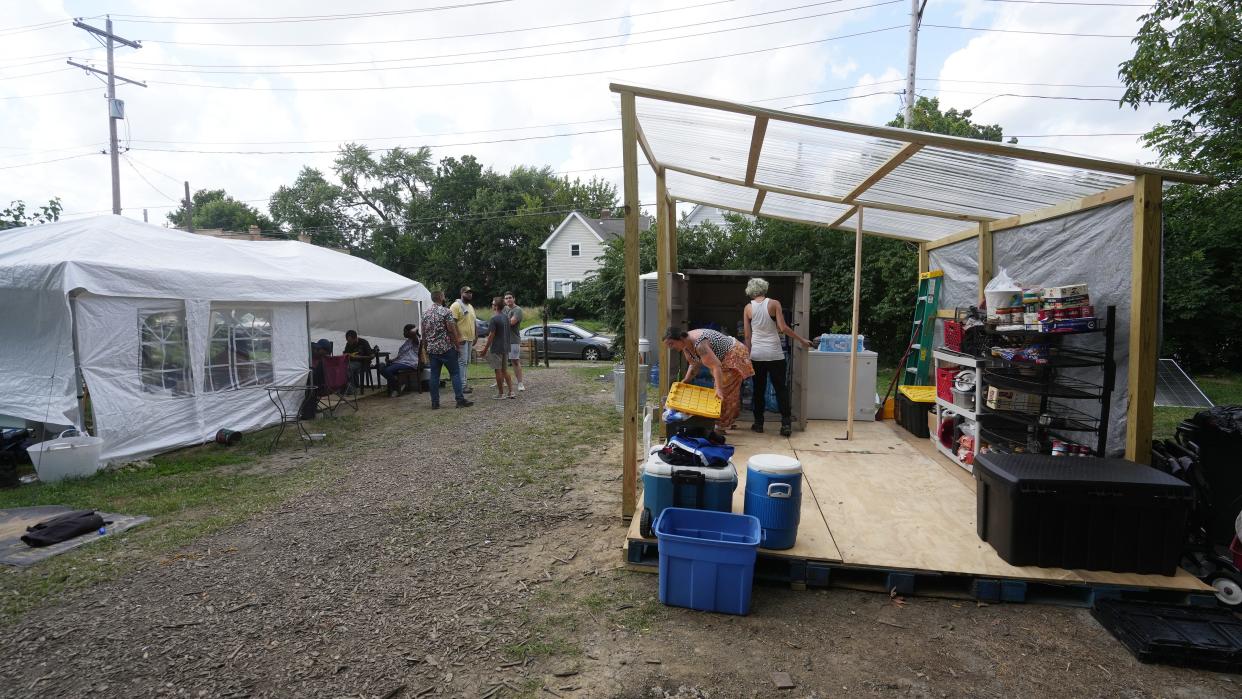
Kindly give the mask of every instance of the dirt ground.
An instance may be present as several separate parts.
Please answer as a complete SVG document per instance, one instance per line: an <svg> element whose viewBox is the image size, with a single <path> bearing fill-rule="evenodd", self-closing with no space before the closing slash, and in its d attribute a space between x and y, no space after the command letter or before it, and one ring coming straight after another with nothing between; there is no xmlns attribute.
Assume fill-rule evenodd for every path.
<svg viewBox="0 0 1242 699"><path fill-rule="evenodd" d="M619 515L619 422L610 404L612 388L572 369L554 369L529 376L529 390L517 401L490 401L479 386L475 408L431 412L425 395L363 400L363 431L334 458L348 458L350 471L327 487L295 497L244 522L147 563L123 579L67 594L0 629L0 692L3 696L196 697L723 697L966 696L1237 697L1242 677L1140 664L1083 610L1033 605L992 605L831 589L804 591L758 585L748 618L699 613L659 605L656 576L621 568L625 529ZM771 675L787 671L797 687L779 691Z"/></svg>

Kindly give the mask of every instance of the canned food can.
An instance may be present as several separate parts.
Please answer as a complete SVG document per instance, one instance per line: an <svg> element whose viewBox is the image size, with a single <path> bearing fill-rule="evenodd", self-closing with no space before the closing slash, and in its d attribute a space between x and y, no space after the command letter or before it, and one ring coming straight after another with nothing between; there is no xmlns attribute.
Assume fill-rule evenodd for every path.
<svg viewBox="0 0 1242 699"><path fill-rule="evenodd" d="M244 433L228 429L221 429L216 432L215 439L216 443L228 446L233 446L239 443Z"/></svg>

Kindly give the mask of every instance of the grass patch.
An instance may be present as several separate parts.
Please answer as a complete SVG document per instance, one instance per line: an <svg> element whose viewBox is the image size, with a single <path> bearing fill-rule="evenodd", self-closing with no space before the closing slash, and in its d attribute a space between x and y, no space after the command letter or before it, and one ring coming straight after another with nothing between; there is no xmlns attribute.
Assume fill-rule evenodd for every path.
<svg viewBox="0 0 1242 699"><path fill-rule="evenodd" d="M152 521L112 538L84 546L25 569L0 568L0 624L68 591L105 582L201 537L240 522L262 510L315 487L343 469L333 454L347 446L343 436L361 428L361 419L352 415L314 423L310 430L321 429L330 435L289 468L264 470L260 459L275 433L272 428L248 434L242 444L231 448L208 444L155 457L147 467L130 466L84 478L49 484L33 484L0 492L0 508L57 504L75 508L152 516ZM303 453L301 441L287 429L275 453L277 459Z"/></svg>
<svg viewBox="0 0 1242 699"><path fill-rule="evenodd" d="M1220 373L1193 377L1212 402L1218 405L1242 404L1242 374ZM1204 409L1200 408L1156 407L1154 411L1153 439L1172 439L1178 423Z"/></svg>

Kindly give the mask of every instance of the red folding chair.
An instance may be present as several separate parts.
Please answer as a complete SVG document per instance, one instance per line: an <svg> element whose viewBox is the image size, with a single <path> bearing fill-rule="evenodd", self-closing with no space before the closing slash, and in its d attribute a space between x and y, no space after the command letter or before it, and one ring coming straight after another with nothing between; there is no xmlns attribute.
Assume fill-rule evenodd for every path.
<svg viewBox="0 0 1242 699"><path fill-rule="evenodd" d="M357 398L348 394L350 385L349 376L350 372L349 363L349 357L345 355L324 356L318 360L321 364L323 379L322 383L317 389L317 395L320 410L335 415L335 410L343 404L357 410Z"/></svg>

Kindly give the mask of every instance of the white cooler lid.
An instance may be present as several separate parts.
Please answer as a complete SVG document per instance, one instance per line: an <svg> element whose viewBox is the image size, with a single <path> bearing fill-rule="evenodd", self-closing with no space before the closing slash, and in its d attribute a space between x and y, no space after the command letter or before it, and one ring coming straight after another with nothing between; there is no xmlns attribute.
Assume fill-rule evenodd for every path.
<svg viewBox="0 0 1242 699"><path fill-rule="evenodd" d="M643 467L643 471L654 476L671 477L674 470L679 471L691 470L703 473L706 481L736 481L736 467L731 460L728 466L717 468L698 466L673 466L660 459L658 454L653 453Z"/></svg>
<svg viewBox="0 0 1242 699"><path fill-rule="evenodd" d="M773 475L790 475L802 473L800 462L794 458L778 454L756 454L748 460L748 469Z"/></svg>

